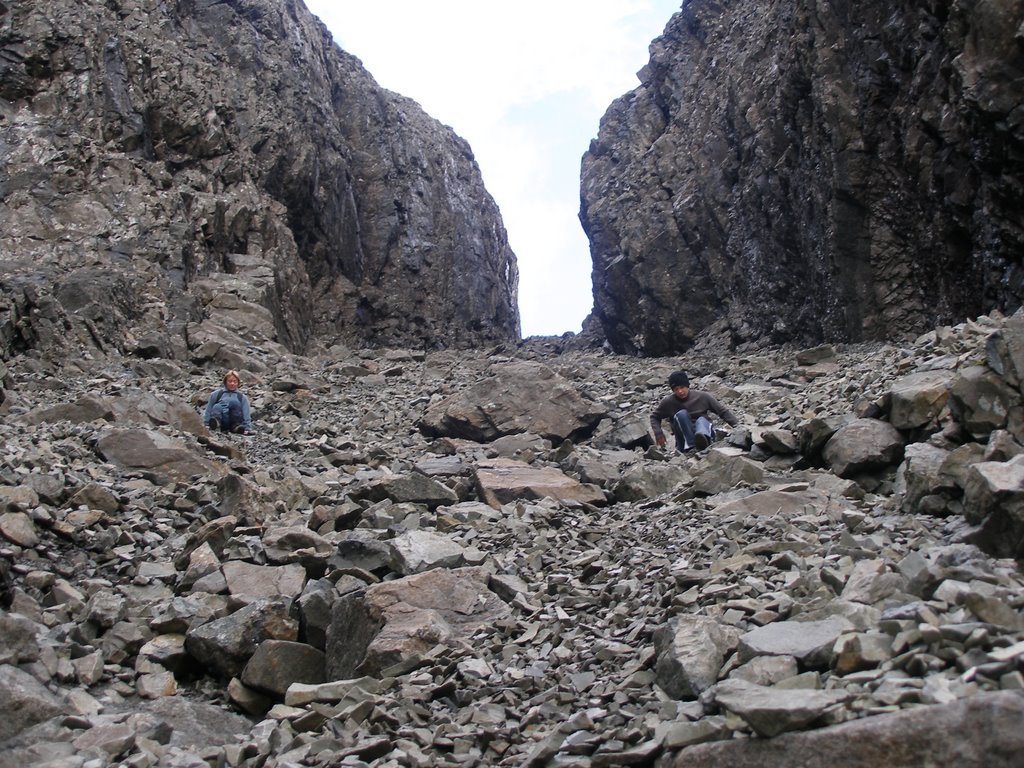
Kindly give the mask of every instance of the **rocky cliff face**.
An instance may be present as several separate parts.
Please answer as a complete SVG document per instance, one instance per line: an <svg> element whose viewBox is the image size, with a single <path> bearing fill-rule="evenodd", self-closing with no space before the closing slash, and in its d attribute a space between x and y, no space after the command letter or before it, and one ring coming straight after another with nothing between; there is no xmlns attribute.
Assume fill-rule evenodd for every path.
<svg viewBox="0 0 1024 768"><path fill-rule="evenodd" d="M0 284L5 320L0 329L0 351L60 349L73 342L175 357L231 338L255 346L306 350L312 341L423 346L467 345L518 338L517 269L496 205L484 188L469 145L411 101L379 88L358 60L336 48L324 26L294 0L183 0L175 2L101 0L0 1Z"/></svg>
<svg viewBox="0 0 1024 768"><path fill-rule="evenodd" d="M820 1L737 3L689 0L652 45L650 63L641 73L642 86L611 105L583 162L581 219L591 240L596 315L615 350L660 354L685 349L707 333L728 333L731 343L879 339L915 332L995 308L1014 310L1024 299L1021 171L1024 147L1020 105L1024 94L1024 55L1020 35L1024 4L1016 0L911 3Z"/></svg>

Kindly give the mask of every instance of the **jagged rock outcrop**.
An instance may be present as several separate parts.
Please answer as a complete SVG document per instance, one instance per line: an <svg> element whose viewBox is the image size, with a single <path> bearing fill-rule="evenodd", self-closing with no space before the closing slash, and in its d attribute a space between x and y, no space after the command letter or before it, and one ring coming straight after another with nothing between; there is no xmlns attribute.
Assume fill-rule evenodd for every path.
<svg viewBox="0 0 1024 768"><path fill-rule="evenodd" d="M683 350L710 333L733 343L891 339L995 309L1012 312L1024 301L1021 212L1022 131L1019 106L1024 96L1024 52L1019 35L1024 3L1008 0L979 3L799 2L730 3L690 0L651 46L651 61L640 73L642 85L611 105L582 165L582 221L591 241L596 316L615 351L660 354Z"/></svg>
<svg viewBox="0 0 1024 768"><path fill-rule="evenodd" d="M335 47L326 29L296 0L190 0L174 3L87 0L0 2L0 357L28 349L52 350L80 344L95 350L217 361L217 346L306 351L314 340L433 347L518 339L517 268L496 205L486 191L469 145L409 100L380 88L357 59Z"/></svg>

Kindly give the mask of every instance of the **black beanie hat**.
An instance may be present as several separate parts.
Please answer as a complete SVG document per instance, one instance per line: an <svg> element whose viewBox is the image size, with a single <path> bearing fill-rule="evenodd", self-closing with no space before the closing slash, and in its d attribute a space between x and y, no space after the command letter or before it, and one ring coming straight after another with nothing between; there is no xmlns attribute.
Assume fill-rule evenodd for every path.
<svg viewBox="0 0 1024 768"><path fill-rule="evenodd" d="M684 371L676 371L669 376L668 383L670 388L673 389L677 387L689 387L689 381L687 373Z"/></svg>

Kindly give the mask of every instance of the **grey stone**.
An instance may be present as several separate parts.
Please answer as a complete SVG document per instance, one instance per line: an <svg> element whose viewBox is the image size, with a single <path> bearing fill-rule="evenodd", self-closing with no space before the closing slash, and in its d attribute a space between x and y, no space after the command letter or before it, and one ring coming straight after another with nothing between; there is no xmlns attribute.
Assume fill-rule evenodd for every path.
<svg viewBox="0 0 1024 768"><path fill-rule="evenodd" d="M593 504L603 504L606 500L603 492L595 486L580 483L553 467L537 467L508 459L494 459L478 462L475 469L474 476L481 498L491 506L497 508L506 503L522 500L553 498L565 501L578 501Z"/></svg>
<svg viewBox="0 0 1024 768"><path fill-rule="evenodd" d="M784 732L801 728L820 718L833 707L845 701L850 695L842 691L832 691L785 689L759 686L742 680L729 679L718 684L714 691L715 700L718 705L736 714L748 723L759 736L772 737Z"/></svg>
<svg viewBox="0 0 1024 768"><path fill-rule="evenodd" d="M944 410L948 401L950 385L953 377L949 371L922 371L901 378L894 382L890 391L891 401L889 420L894 427L901 430L910 430L920 428L936 421Z"/></svg>
<svg viewBox="0 0 1024 768"><path fill-rule="evenodd" d="M29 727L61 714L67 706L65 701L52 693L35 678L17 667L2 663L0 667L0 704L5 715L0 721L0 743L15 736Z"/></svg>
<svg viewBox="0 0 1024 768"><path fill-rule="evenodd" d="M823 456L831 468L838 476L846 478L898 464L902 458L905 444L901 435L891 424L874 419L858 419L840 428L828 441L823 448Z"/></svg>
<svg viewBox="0 0 1024 768"><path fill-rule="evenodd" d="M1010 768L1017 765L1024 740L1019 724L1024 711L1024 698L1018 693L1003 692L983 694L945 705L922 707L869 717L802 733L786 733L769 740L747 740L698 745L680 752L673 764L679 768L709 768L726 764L736 768L780 768L793 765L793 755L807 755L807 764L818 766L841 765L853 768L867 768L884 764L918 768L937 765L955 764L967 768Z"/></svg>
<svg viewBox="0 0 1024 768"><path fill-rule="evenodd" d="M427 435L459 437L484 442L509 434L530 432L552 440L559 440L590 434L607 410L602 405L584 400L569 382L545 366L531 362L518 362L494 367L492 377L428 409L419 423L421 428Z"/></svg>
<svg viewBox="0 0 1024 768"><path fill-rule="evenodd" d="M727 652L730 648L730 636L715 619L703 616L679 616L657 630L654 636L655 649L658 655L655 665L655 678L658 685L672 698L685 699L695 699L716 682Z"/></svg>
<svg viewBox="0 0 1024 768"><path fill-rule="evenodd" d="M186 649L194 659L224 677L239 677L248 660L263 641L272 639L293 641L297 639L298 625L290 616L288 602L281 598L257 600L229 615L191 629L186 634Z"/></svg>
<svg viewBox="0 0 1024 768"><path fill-rule="evenodd" d="M848 621L838 618L831 618L817 621L778 621L750 631L740 636L738 647L740 660L745 662L762 655L795 657L802 666L813 668L828 667L833 657L833 648L837 638L852 626Z"/></svg>
<svg viewBox="0 0 1024 768"><path fill-rule="evenodd" d="M323 652L303 643L279 640L265 640L258 646L242 672L241 679L245 685L283 698L290 685L297 683L313 685L325 682L325 658Z"/></svg>
<svg viewBox="0 0 1024 768"><path fill-rule="evenodd" d="M405 532L388 541L392 556L391 564L396 573L405 576L435 568L453 568L465 564L465 549L451 539L429 531L416 530Z"/></svg>

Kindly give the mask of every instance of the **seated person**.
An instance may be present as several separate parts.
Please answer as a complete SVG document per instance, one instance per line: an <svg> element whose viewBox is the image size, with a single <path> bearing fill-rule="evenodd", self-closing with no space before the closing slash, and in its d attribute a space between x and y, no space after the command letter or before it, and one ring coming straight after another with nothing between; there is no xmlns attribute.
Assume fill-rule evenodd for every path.
<svg viewBox="0 0 1024 768"><path fill-rule="evenodd" d="M226 373L223 379L223 385L212 393L207 404L203 419L205 426L214 431L232 432L248 435L252 433L250 406L247 396L239 391L240 379L236 371L231 370Z"/></svg>

